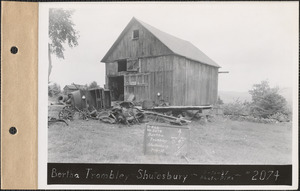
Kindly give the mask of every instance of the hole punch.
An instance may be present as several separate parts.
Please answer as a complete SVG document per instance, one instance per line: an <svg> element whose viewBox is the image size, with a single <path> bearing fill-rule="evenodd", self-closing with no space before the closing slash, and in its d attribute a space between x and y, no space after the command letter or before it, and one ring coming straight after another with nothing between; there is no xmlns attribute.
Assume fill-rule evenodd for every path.
<svg viewBox="0 0 300 191"><path fill-rule="evenodd" d="M11 127L9 130L9 133L13 135L15 135L17 133L17 129L15 127Z"/></svg>
<svg viewBox="0 0 300 191"><path fill-rule="evenodd" d="M12 46L10 50L12 54L17 54L18 50L19 49L15 46Z"/></svg>

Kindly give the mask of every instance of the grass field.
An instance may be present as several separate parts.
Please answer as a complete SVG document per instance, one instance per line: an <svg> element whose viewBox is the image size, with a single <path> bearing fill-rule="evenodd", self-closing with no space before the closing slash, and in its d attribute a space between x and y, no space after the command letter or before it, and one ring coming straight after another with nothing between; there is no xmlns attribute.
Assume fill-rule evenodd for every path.
<svg viewBox="0 0 300 191"><path fill-rule="evenodd" d="M116 125L106 124L99 121L93 120L86 121L82 120L75 120L70 122L68 127L62 123L51 124L48 129L48 162L55 162L78 163L181 163L185 164L189 163L210 164L290 164L292 157L292 130L292 123L265 124L235 121L219 117L212 122L202 124L198 121L194 121L189 125L190 131L189 151L187 157L144 155L143 150L145 124L128 126L124 125ZM54 115L55 111L49 114Z"/></svg>

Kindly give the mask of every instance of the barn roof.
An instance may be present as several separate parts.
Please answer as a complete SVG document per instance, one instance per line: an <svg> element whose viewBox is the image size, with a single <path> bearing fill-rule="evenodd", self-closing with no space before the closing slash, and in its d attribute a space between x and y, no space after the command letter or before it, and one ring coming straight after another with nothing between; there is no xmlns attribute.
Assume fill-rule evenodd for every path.
<svg viewBox="0 0 300 191"><path fill-rule="evenodd" d="M67 88L73 90L77 90L78 88L73 85L65 85L64 89Z"/></svg>
<svg viewBox="0 0 300 191"><path fill-rule="evenodd" d="M70 85L65 85L65 87L63 89L67 88L71 90L76 90L81 89L85 86L83 85L74 84Z"/></svg>
<svg viewBox="0 0 300 191"><path fill-rule="evenodd" d="M185 57L192 60L209 65L216 67L220 67L218 64L211 59L195 46L191 43L164 32L148 24L133 17L132 19L126 27L121 34L107 53L103 58L101 61L105 61L110 54L111 52L126 33L134 23L134 22L138 22L140 24L156 37L158 39L174 53L174 54Z"/></svg>

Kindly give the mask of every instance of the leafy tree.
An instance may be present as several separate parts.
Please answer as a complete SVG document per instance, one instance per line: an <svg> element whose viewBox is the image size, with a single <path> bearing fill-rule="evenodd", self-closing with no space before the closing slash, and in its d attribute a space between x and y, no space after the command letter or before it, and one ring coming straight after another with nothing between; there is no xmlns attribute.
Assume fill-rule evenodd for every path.
<svg viewBox="0 0 300 191"><path fill-rule="evenodd" d="M75 25L72 20L72 15L74 11L70 10L58 9L54 8L53 8L49 10L49 33L48 54L49 65L48 76L48 82L52 69L52 65L51 54L53 54L59 58L64 60L64 52L65 50L63 44L67 43L69 47L73 47L78 45L78 41L79 36L78 32L74 28Z"/></svg>
<svg viewBox="0 0 300 191"><path fill-rule="evenodd" d="M83 88L84 90L88 90L88 84L85 84Z"/></svg>
<svg viewBox="0 0 300 191"><path fill-rule="evenodd" d="M279 88L271 88L269 85L268 81L263 81L259 84L254 84L252 89L248 91L252 96L251 113L255 116L266 118L267 118L276 113L281 113L285 114L287 111L287 103L285 98L279 94L278 95Z"/></svg>
<svg viewBox="0 0 300 191"><path fill-rule="evenodd" d="M90 83L88 87L90 89L95 88L99 88L100 86L96 83L98 82L94 81Z"/></svg>
<svg viewBox="0 0 300 191"><path fill-rule="evenodd" d="M57 95L61 93L62 92L61 89L60 85L56 83L52 84L54 85L48 85L48 95L51 97L55 95Z"/></svg>

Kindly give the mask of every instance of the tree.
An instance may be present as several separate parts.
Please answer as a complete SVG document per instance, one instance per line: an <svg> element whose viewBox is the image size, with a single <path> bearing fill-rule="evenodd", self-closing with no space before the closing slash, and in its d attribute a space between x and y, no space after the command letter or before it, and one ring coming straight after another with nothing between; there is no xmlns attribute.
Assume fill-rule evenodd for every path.
<svg viewBox="0 0 300 191"><path fill-rule="evenodd" d="M61 88L59 84L55 83L52 85L48 85L48 95L51 97L55 95L57 95L61 93Z"/></svg>
<svg viewBox="0 0 300 191"><path fill-rule="evenodd" d="M48 82L52 69L52 65L51 54L53 54L59 58L64 60L64 53L65 49L63 45L67 43L70 48L74 47L78 45L79 32L74 29L75 25L72 20L72 15L74 11L70 10L58 9L53 8L49 10L49 33L48 54L49 65L48 72Z"/></svg>
<svg viewBox="0 0 300 191"><path fill-rule="evenodd" d="M281 113L286 114L287 110L287 103L285 98L279 94L278 95L279 88L271 88L269 85L268 81L263 81L259 84L254 84L252 89L248 92L252 95L251 112L254 116L258 116L260 117L267 118L276 113Z"/></svg>
<svg viewBox="0 0 300 191"><path fill-rule="evenodd" d="M93 81L93 83L92 81L88 87L90 89L95 88L99 88L99 86L96 81Z"/></svg>

